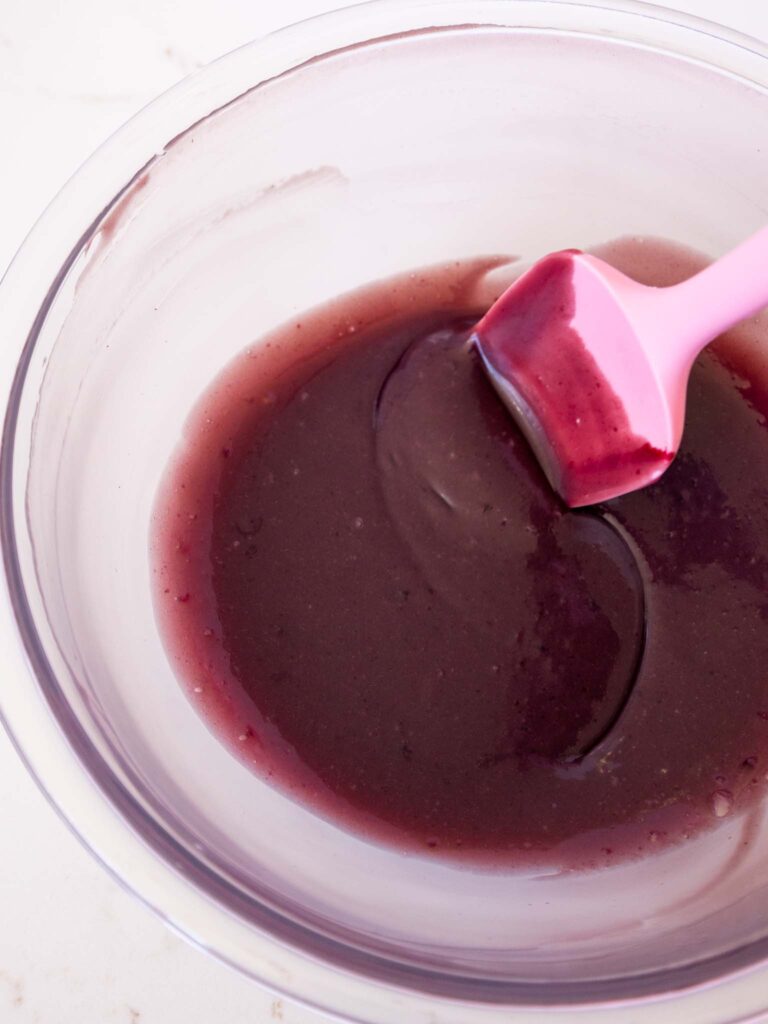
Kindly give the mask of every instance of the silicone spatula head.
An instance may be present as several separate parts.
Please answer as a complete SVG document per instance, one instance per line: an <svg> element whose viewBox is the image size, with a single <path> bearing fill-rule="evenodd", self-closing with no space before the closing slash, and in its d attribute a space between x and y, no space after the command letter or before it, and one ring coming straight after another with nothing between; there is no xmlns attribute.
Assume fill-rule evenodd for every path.
<svg viewBox="0 0 768 1024"><path fill-rule="evenodd" d="M638 296L649 291L597 259L574 251L563 251L544 258L512 284L478 324L473 337L492 382L525 433L550 482L570 507L597 503L654 482L669 465L680 442L689 360L673 380L665 368L657 366L642 332L646 322L638 312Z"/></svg>
<svg viewBox="0 0 768 1024"><path fill-rule="evenodd" d="M656 288L642 285L597 258L572 250L552 254L537 263L504 293L477 326L474 338L491 380L525 432L553 486L571 507L597 503L638 489L656 481L674 459L682 437L688 379L695 358L706 345L726 329L768 306L768 227L763 227L739 246L691 278L671 287Z"/></svg>

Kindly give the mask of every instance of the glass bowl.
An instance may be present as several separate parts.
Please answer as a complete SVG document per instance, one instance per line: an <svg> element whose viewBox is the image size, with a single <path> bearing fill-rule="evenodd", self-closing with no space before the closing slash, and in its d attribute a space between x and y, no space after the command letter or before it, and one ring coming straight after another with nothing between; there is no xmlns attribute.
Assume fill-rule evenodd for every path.
<svg viewBox="0 0 768 1024"><path fill-rule="evenodd" d="M348 1019L372 1024L552 1021L581 1012L591 1021L742 1021L768 1008L768 823L763 808L653 858L593 873L473 871L368 843L322 820L248 772L198 718L174 676L158 635L150 598L149 523L157 483L196 397L229 358L290 316L368 280L447 259L511 252L528 259L569 244L585 247L625 234L667 236L716 255L765 222L768 172L768 53L757 42L647 4L555 0L380 0L312 20L252 43L187 79L126 124L67 184L23 245L0 290L1 381L7 407L0 468L0 524L4 557L2 713L24 759L56 807L113 874L195 943L277 990Z"/></svg>

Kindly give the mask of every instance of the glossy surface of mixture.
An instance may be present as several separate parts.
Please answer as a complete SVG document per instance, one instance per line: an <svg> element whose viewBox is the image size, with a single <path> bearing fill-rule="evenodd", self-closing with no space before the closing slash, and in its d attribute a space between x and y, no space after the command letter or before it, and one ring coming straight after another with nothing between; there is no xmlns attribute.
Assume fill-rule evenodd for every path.
<svg viewBox="0 0 768 1024"><path fill-rule="evenodd" d="M659 484L602 506L572 511L555 495L488 379L467 338L480 313L476 287L487 265L457 265L374 286L291 324L230 366L199 403L158 497L153 548L158 615L173 662L206 717L251 767L341 825L405 848L496 864L596 866L672 843L746 807L763 789L768 760L768 534L763 526L768 495L768 445L759 390L737 342L726 340L699 361L692 377L686 433L678 458ZM614 262L649 283L670 283L698 267L674 249L622 246L613 251Z"/></svg>

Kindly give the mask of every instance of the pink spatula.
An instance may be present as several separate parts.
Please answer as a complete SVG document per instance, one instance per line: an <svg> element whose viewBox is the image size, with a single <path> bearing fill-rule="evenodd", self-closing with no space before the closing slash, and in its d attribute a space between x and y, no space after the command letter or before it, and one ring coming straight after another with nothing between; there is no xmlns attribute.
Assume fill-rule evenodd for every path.
<svg viewBox="0 0 768 1024"><path fill-rule="evenodd" d="M674 458L682 436L688 375L699 352L723 331L768 305L768 226L721 259L680 285L662 288L643 286L595 257L570 249L541 259L506 290L477 325L473 338L493 383L525 433L551 483L571 507L593 504L646 486L659 478Z"/></svg>

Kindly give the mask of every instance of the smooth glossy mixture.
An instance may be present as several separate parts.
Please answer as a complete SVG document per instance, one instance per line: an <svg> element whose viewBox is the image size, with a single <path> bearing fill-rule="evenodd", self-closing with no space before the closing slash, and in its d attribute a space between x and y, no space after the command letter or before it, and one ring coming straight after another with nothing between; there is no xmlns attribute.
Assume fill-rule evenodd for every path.
<svg viewBox="0 0 768 1024"><path fill-rule="evenodd" d="M458 264L377 284L290 324L230 365L200 400L158 496L152 544L156 601L162 632L179 675L208 720L250 766L340 825L404 848L495 864L591 867L660 848L734 815L762 793L768 764L768 441L763 410L768 404L739 337L727 338L698 361L691 383L688 420L680 455L661 481L644 491L591 508L570 511L551 489L492 386L468 337L481 312L476 285L491 264ZM698 269L699 262L674 248L647 242L619 244L600 254L647 283L670 284Z"/></svg>

